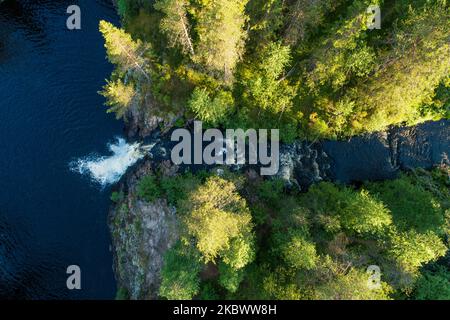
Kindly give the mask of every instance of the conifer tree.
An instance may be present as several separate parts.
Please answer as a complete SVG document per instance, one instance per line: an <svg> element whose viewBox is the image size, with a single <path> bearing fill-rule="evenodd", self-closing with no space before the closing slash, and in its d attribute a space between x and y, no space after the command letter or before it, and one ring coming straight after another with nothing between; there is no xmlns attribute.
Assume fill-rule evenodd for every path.
<svg viewBox="0 0 450 320"><path fill-rule="evenodd" d="M379 68L378 72L367 81L359 84L355 90L350 92L349 96L357 104L353 119L352 125L355 132L384 130L388 125L406 122L412 124L422 119L420 113L420 107L431 100L438 85L450 72L450 39L449 35L450 25L450 8L445 5L436 4L419 10L411 9L407 20L401 25L394 38L395 46L393 51L385 57L384 62Z"/></svg>
<svg viewBox="0 0 450 320"><path fill-rule="evenodd" d="M116 27L110 23L103 20L99 23L100 32L102 33L105 40L105 45L107 52L108 60L117 66L117 70L122 74L130 74L135 75L136 73L143 76L149 81L149 76L145 69L147 63L144 56L146 49L144 45L140 40L134 41L131 36L122 29Z"/></svg>
<svg viewBox="0 0 450 320"><path fill-rule="evenodd" d="M227 81L231 80L233 71L238 60L242 57L244 49L244 41L246 37L246 33L244 30L244 25L246 18L244 11L247 0L212 0L206 2L197 13L196 17L197 23L196 29L199 39L196 55L197 61L205 67L209 71L222 76Z"/></svg>
<svg viewBox="0 0 450 320"><path fill-rule="evenodd" d="M121 80L114 81L107 81L107 84L103 88L103 90L99 93L107 99L106 105L110 107L107 112L113 112L116 114L116 118L118 119L122 118L135 100L137 96L136 92L132 84L125 85Z"/></svg>
<svg viewBox="0 0 450 320"><path fill-rule="evenodd" d="M186 13L186 8L187 4L185 0L159 0L154 4L154 8L164 13L164 16L161 21L160 26L161 31L166 34L170 46L180 46L184 53L188 53L192 56L194 56L194 49L190 34L190 28Z"/></svg>

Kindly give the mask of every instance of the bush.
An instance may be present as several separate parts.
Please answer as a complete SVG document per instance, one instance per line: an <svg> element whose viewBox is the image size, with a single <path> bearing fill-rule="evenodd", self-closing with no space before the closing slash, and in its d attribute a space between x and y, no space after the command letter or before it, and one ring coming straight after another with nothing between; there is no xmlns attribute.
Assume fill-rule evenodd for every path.
<svg viewBox="0 0 450 320"><path fill-rule="evenodd" d="M124 198L124 193L122 191L118 192L114 191L114 193L113 191L110 198L111 200L112 201L116 203L121 202Z"/></svg>
<svg viewBox="0 0 450 320"><path fill-rule="evenodd" d="M127 289L123 287L119 287L117 290L115 299L118 300L128 300L129 298L129 293Z"/></svg>
<svg viewBox="0 0 450 320"><path fill-rule="evenodd" d="M137 196L149 202L152 202L161 196L161 192L159 186L158 186L156 177L152 175L147 175L149 176L144 176L139 182L137 186Z"/></svg>

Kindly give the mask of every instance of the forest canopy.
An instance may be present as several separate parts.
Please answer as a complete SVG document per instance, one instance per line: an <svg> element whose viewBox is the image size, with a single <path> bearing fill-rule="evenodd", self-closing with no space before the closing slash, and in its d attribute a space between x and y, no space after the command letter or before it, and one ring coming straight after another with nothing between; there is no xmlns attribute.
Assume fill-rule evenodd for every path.
<svg viewBox="0 0 450 320"><path fill-rule="evenodd" d="M130 109L140 108L145 117L156 117L169 126L178 125L195 118L211 126L226 128L279 128L283 141L291 141L297 138L327 138L338 139L361 133L383 130L392 125L411 125L428 120L449 117L450 33L450 7L446 0L384 1L380 0L332 1L288 0L160 0L153 2L138 0L118 0L118 6L123 22L122 29L102 21L99 27L105 38L108 57L117 68L103 90L111 111L126 119ZM368 28L368 24L373 17L367 9L372 5L379 5L382 13L381 29Z"/></svg>
<svg viewBox="0 0 450 320"><path fill-rule="evenodd" d="M315 184L306 192L301 193L294 189L286 189L281 180L265 180L255 174L241 175L227 171L190 173L168 176L158 173L145 176L138 184L138 195L142 200L150 202L164 199L175 208L180 222L180 237L177 243L165 253L159 297L170 299L352 299L449 299L450 196L447 166L430 172L420 169L404 174L397 179L383 182L367 182L358 188L325 182ZM374 279L375 286L371 286L371 274L369 266L379 268L379 274ZM119 201L128 201L122 197Z"/></svg>

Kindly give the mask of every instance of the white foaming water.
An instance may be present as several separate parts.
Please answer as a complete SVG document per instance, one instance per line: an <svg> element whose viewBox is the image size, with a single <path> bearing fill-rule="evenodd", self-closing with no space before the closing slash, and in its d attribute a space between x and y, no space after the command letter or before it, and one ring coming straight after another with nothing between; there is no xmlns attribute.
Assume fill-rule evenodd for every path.
<svg viewBox="0 0 450 320"><path fill-rule="evenodd" d="M117 138L115 143L108 144L108 148L112 152L112 156L90 156L76 160L69 165L72 171L82 174L88 174L91 176L92 180L104 186L117 182L126 171L128 167L132 166L134 164L140 159L144 157L144 153L139 143L128 144L123 138Z"/></svg>

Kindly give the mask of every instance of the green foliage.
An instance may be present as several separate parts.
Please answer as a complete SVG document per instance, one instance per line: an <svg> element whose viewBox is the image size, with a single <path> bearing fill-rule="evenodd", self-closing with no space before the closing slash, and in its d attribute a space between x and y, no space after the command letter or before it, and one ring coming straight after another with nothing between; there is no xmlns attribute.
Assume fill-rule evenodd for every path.
<svg viewBox="0 0 450 320"><path fill-rule="evenodd" d="M404 230L412 228L419 232L425 232L429 230L435 231L436 233L441 234L444 223L444 213L438 200L429 192L419 185L414 183L413 177L403 175L401 178L396 180L370 184L368 187L371 192L378 194L378 196L391 210L395 224L399 229Z"/></svg>
<svg viewBox="0 0 450 320"><path fill-rule="evenodd" d="M390 248L388 251L391 256L398 262L405 271L415 273L419 267L430 261L434 261L445 254L448 249L441 239L434 232L428 231L427 233L421 234L413 230L406 232L394 233L390 238Z"/></svg>
<svg viewBox="0 0 450 320"><path fill-rule="evenodd" d="M423 117L430 117L434 119L446 118L450 118L450 76L446 77L436 89L432 101L425 104L420 107L420 112Z"/></svg>
<svg viewBox="0 0 450 320"><path fill-rule="evenodd" d="M122 74L130 73L138 77L144 76L148 81L148 75L145 69L147 62L143 55L143 53L149 49L140 40L134 41L131 36L125 32L125 31L114 26L110 23L103 20L99 22L99 28L105 40L105 47L107 51L107 55L110 62L116 65L116 71Z"/></svg>
<svg viewBox="0 0 450 320"><path fill-rule="evenodd" d="M385 208L384 204L372 196L365 190L362 190L358 193L351 194L349 193L343 197L347 197L348 204L344 209L341 216L341 222L344 228L345 228L359 234L380 234L386 226L391 224L392 220L390 211Z"/></svg>
<svg viewBox="0 0 450 320"><path fill-rule="evenodd" d="M416 283L415 294L415 299L420 300L450 300L450 275L449 270L442 267L439 267L436 272L426 271L424 272Z"/></svg>
<svg viewBox="0 0 450 320"><path fill-rule="evenodd" d="M450 46L448 42L448 31L450 27L450 9L444 5L431 4L423 9L411 10L409 15L395 35L395 46L392 53L385 58L388 62L368 81L357 86L349 95L356 104L356 112L353 116L354 126L357 131L370 131L381 130L390 124L398 124L402 122L415 123L420 120L427 120L420 117L420 107L432 99L435 89L439 84L450 72L450 61L446 58L450 53Z"/></svg>
<svg viewBox="0 0 450 320"><path fill-rule="evenodd" d="M112 78L103 91L110 107L121 118L133 103L146 106L140 109L144 119L155 116L162 117L168 124L172 118L189 120L194 117L205 122L210 126L229 126L243 128L278 128L283 141L289 142L297 138L341 138L360 133L386 129L389 125L412 124L431 119L449 118L449 75L450 71L448 35L450 11L447 1L434 1L392 2L361 0L354 1L308 0L283 1L279 0L159 0L153 3L139 0L118 0L118 9L124 21L125 31L103 21L99 25L105 39L108 57L117 67ZM368 6L378 4L383 8L383 26L381 30L368 30L367 23L371 17L367 10Z"/></svg>
<svg viewBox="0 0 450 320"><path fill-rule="evenodd" d="M246 204L245 200L241 198L237 192L234 184L214 175L207 180L204 184L191 193L187 200L182 205L182 211L189 213L185 218L185 223L189 237L185 238L185 243L191 243L190 236L194 239L195 246L201 254L205 262L214 261L220 256L225 263L236 269L240 269L248 263L252 261L254 257L254 251L251 216Z"/></svg>
<svg viewBox="0 0 450 320"><path fill-rule="evenodd" d="M291 268L295 269L299 269L303 268L309 270L315 268L317 260L317 255L315 245L311 242L305 239L303 235L299 234L295 234L290 237L290 239L282 248L282 254L285 261Z"/></svg>
<svg viewBox="0 0 450 320"><path fill-rule="evenodd" d="M442 221L433 219L428 221L429 228L418 231L416 221L412 219L399 220L396 216L404 208L414 208L406 191L404 195L404 202L395 203L392 190L414 190L418 201L432 197L443 208L448 209L448 177L444 168L429 173L418 171L393 181L371 183L356 189L325 182L314 185L304 194L289 193L279 180L242 181L229 172L221 177L202 174L195 176L190 174L161 178L159 182L152 179L153 185L160 188L159 194L169 198L171 203L176 206L181 222L181 243L169 252L164 272L161 297L188 299L197 296L203 299L231 298L242 299L389 299L400 296L420 299L431 296L434 288L440 288L446 284L447 271L436 267L429 269L449 250L443 238ZM373 263L381 268L381 286L377 289L368 287L369 275L365 270ZM260 210L267 215L256 228L252 225L249 206L252 212ZM182 270L194 270L193 274L183 273ZM195 267L186 267L191 262Z"/></svg>
<svg viewBox="0 0 450 320"><path fill-rule="evenodd" d="M161 188L164 193L167 200L168 200L169 204L177 206L182 202L185 201L190 191L196 189L200 183L200 179L196 176L191 173L186 174L168 177L162 177L160 182Z"/></svg>
<svg viewBox="0 0 450 320"><path fill-rule="evenodd" d="M99 93L104 96L107 100L105 104L110 107L107 111L109 113L114 112L117 119L123 118L126 113L131 106L135 102L136 96L136 92L132 84L125 85L120 79L115 81L107 81L107 84L103 88L103 90Z"/></svg>
<svg viewBox="0 0 450 320"><path fill-rule="evenodd" d="M281 138L286 141L292 140L296 135L296 128L298 115L292 113L292 100L294 96L295 89L283 76L286 67L290 65L291 57L290 48L279 43L270 43L260 51L254 62L242 69L239 75L240 94L242 102L242 106L237 117L237 124L246 128L256 128L260 127L271 128L282 128L281 133Z"/></svg>
<svg viewBox="0 0 450 320"><path fill-rule="evenodd" d="M277 203L283 191L284 187L284 181L280 179L272 179L268 180L264 180L259 187L258 193L261 198L269 203L273 205Z"/></svg>
<svg viewBox="0 0 450 320"><path fill-rule="evenodd" d="M302 296L298 287L295 282L292 281L292 274L287 270L282 268L278 268L273 272L266 274L263 280L263 289L265 293L270 299L283 300L298 300L302 298Z"/></svg>
<svg viewBox="0 0 450 320"><path fill-rule="evenodd" d="M129 298L129 293L127 289L123 287L119 287L117 290L115 300L128 300Z"/></svg>
<svg viewBox="0 0 450 320"><path fill-rule="evenodd" d="M280 0L249 0L246 7L246 11L249 16L250 24L250 35L248 41L250 45L246 46L253 49L262 43L266 43L270 41L276 41L279 36L278 34L284 23L283 10L284 12L285 6L284 1Z"/></svg>
<svg viewBox="0 0 450 320"><path fill-rule="evenodd" d="M317 215L318 219L324 226L327 231L334 232L338 231L342 228L352 233L363 235L374 235L379 234L383 231L385 227L390 225L392 221L391 215L389 210L385 208L384 204L364 190L357 192L349 188L345 187L340 188L329 183L321 183L312 187L304 199L305 204Z"/></svg>
<svg viewBox="0 0 450 320"><path fill-rule="evenodd" d="M120 203L119 202L123 201L124 197L124 195L123 191L117 192L118 191L114 191L114 193L113 191L110 198L111 200L112 201L116 203Z"/></svg>
<svg viewBox="0 0 450 320"><path fill-rule="evenodd" d="M364 40L364 32L367 28L367 22L369 14L365 13L367 8L370 4L376 4L376 2L366 1L355 1L353 5L348 9L347 19L337 23L334 27L329 30L321 44L312 52L310 60L307 64L315 66L313 69L307 72L307 83L313 90L320 86L328 85L334 90L342 88L349 80L352 75L357 76L363 76L368 75L373 68L375 56L374 50L367 46Z"/></svg>
<svg viewBox="0 0 450 320"><path fill-rule="evenodd" d="M307 39L313 33L317 32L319 27L324 23L326 14L330 14L332 12L345 1L341 0L321 0L317 1L305 0L298 0L289 3L288 12L286 19L286 29L284 35L285 42L290 45L294 45Z"/></svg>
<svg viewBox="0 0 450 320"><path fill-rule="evenodd" d="M182 51L189 54L194 55L194 49L190 34L190 27L187 18L187 9L186 11L187 1L181 0L157 0L154 5L155 9L162 11L164 13L164 17L161 21L160 26L161 31L167 35L170 46L177 46L181 47Z"/></svg>
<svg viewBox="0 0 450 320"><path fill-rule="evenodd" d="M200 280L198 274L201 269L198 253L179 243L171 249L167 251L164 257L164 265L161 272L162 282L159 291L159 295L170 300L186 300L191 299L199 292L200 284Z"/></svg>
<svg viewBox="0 0 450 320"><path fill-rule="evenodd" d="M380 289L372 289L367 285L368 281L367 273L352 268L347 274L339 276L332 280L316 288L316 298L323 300L390 300L389 295L392 289L386 283L382 283Z"/></svg>
<svg viewBox="0 0 450 320"><path fill-rule="evenodd" d="M188 103L189 108L190 108L199 120L204 121L206 125L213 127L225 122L229 114L232 113L234 104L233 98L230 92L219 90L212 99L206 89L201 89L197 87L194 91Z"/></svg>
<svg viewBox="0 0 450 320"><path fill-rule="evenodd" d="M218 295L217 290L213 284L214 283L208 282L202 282L199 295L198 294L198 299L203 300L219 300L220 298L219 293Z"/></svg>
<svg viewBox="0 0 450 320"><path fill-rule="evenodd" d="M244 11L247 0L218 0L216 1L199 1L200 4L197 10L193 12L197 23L195 29L198 36L198 40L195 60L203 66L209 71L228 82L232 79L232 74L238 61L244 50L244 42L246 35L244 28L245 16Z"/></svg>
<svg viewBox="0 0 450 320"><path fill-rule="evenodd" d="M225 288L227 290L232 293L236 292L243 278L244 273L243 272L241 268L241 270L237 270L224 263L219 263L219 271L220 275L218 280L219 284Z"/></svg>
<svg viewBox="0 0 450 320"><path fill-rule="evenodd" d="M153 175L147 175L140 179L140 180L137 186L137 195L141 198L149 202L152 202L161 196L160 188L159 188L156 177Z"/></svg>

